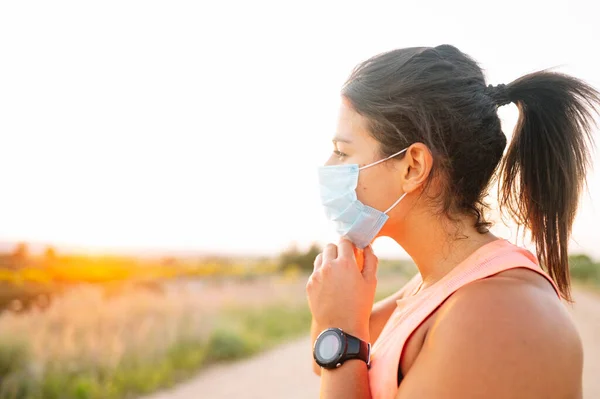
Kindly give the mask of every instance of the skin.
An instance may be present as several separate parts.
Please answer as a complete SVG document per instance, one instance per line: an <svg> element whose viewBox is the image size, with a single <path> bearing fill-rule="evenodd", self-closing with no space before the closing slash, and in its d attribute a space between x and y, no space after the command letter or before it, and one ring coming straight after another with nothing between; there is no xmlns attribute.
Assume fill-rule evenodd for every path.
<svg viewBox="0 0 600 399"><path fill-rule="evenodd" d="M445 398L581 398L583 352L580 338L568 313L551 286L542 276L526 269L512 269L464 286L446 300L413 334L407 342L399 363L404 376L396 397L400 399ZM409 193L389 214L389 220L378 235L391 237L408 252L418 267L425 288L435 283L478 248L496 239L491 233L479 234L473 226L474 220L466 215L453 215L455 222L439 214L427 197L436 194L436 182L432 181L424 194L425 184L431 177L433 158L428 148L423 143L415 143L401 156L361 171L356 193L361 202L384 211L403 194ZM338 327L366 341L374 342L396 306L396 300L418 287L412 286L401 287L397 293L373 305L376 282L377 259L369 246L361 253L347 240L341 239L337 244L328 244L315 261L315 268L306 286L308 300L313 316L312 332L313 342L319 332L328 327ZM383 158L379 144L370 134L365 119L342 97L333 153L327 165L356 163L362 166ZM353 360L334 370L321 369L313 362L314 371L321 376L321 398L371 398L365 362Z"/></svg>

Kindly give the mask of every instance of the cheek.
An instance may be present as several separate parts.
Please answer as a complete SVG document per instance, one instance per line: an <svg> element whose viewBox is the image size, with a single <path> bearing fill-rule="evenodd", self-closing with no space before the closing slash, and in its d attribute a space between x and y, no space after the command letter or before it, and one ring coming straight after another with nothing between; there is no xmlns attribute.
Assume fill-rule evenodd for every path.
<svg viewBox="0 0 600 399"><path fill-rule="evenodd" d="M367 186L362 184L359 181L359 183L356 190L358 200L365 204L369 204L369 194L370 194L369 190Z"/></svg>
<svg viewBox="0 0 600 399"><path fill-rule="evenodd" d="M367 176L359 176L359 179L356 191L358 199L364 204L376 208L378 204L381 200L381 177L374 173Z"/></svg>
<svg viewBox="0 0 600 399"><path fill-rule="evenodd" d="M395 200L395 191L393 185L391 182L392 176L387 173L373 173L366 176L359 175L359 179L356 191L358 199L364 204L382 211L388 208Z"/></svg>

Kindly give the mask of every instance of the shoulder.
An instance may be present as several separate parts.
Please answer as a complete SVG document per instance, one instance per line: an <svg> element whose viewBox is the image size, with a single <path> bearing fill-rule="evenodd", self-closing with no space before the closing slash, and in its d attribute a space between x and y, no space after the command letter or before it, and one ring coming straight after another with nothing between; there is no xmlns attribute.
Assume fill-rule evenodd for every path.
<svg viewBox="0 0 600 399"><path fill-rule="evenodd" d="M534 334L540 338L545 337L544 332L551 332L553 337L559 331L576 333L572 338L578 337L566 308L556 294L549 282L545 278L534 272L526 269L515 269L506 271L492 277L475 281L462 287L452 295L441 305L435 322L432 328L453 330L465 326L473 327L473 323L494 336L510 337L517 334L521 337L527 337Z"/></svg>
<svg viewBox="0 0 600 399"><path fill-rule="evenodd" d="M515 341L530 346L556 347L560 345L579 344L579 337L566 308L549 284L541 276L537 279L531 280L531 276L534 272L520 270L518 271L509 271L493 277L476 281L466 285L453 294L440 308L430 332L444 332L442 336L451 339L456 339L450 332L460 330L462 336L478 337L477 341L485 345L486 339L493 340ZM557 334L561 334L566 340L556 340ZM524 272L531 275L521 276L513 272ZM485 332L485 339L475 332ZM541 285L546 283L547 287Z"/></svg>
<svg viewBox="0 0 600 399"><path fill-rule="evenodd" d="M527 327L536 329L553 328L569 323L570 319L563 304L559 299L550 285L544 278L531 271L530 270L509 270L489 278L478 280L463 286L447 299L439 310L434 327L441 328L453 328L458 325L468 324L485 319L494 324L502 324L510 320L511 324L504 327L519 330Z"/></svg>
<svg viewBox="0 0 600 399"><path fill-rule="evenodd" d="M446 396L468 398L474 392L490 390L489 398L512 397L549 397L562 392L569 396L581 381L583 355L580 338L564 305L559 299L550 285L541 276L530 281L532 272L524 271L524 278L518 273L505 273L471 283L459 289L441 305L429 330L420 355L415 364L415 373L420 368L416 365L420 362L422 370L429 369L430 373L439 366L440 386L445 386L446 393L453 392L455 396Z"/></svg>

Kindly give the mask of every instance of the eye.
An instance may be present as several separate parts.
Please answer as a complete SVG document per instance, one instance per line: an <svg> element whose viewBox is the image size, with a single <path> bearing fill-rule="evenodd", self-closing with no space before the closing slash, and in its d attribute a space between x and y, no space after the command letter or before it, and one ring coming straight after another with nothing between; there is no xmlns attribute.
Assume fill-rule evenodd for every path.
<svg viewBox="0 0 600 399"><path fill-rule="evenodd" d="M347 156L347 155L338 150L334 150L333 152L337 157L342 158L346 156Z"/></svg>

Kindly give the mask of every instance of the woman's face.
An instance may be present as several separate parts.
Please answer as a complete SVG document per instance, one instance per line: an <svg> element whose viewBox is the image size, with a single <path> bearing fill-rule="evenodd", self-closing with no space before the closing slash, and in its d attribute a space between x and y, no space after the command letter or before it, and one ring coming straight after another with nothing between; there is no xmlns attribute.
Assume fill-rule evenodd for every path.
<svg viewBox="0 0 600 399"><path fill-rule="evenodd" d="M348 100L342 97L336 132L332 145L332 154L325 165L357 164L361 167L367 165L384 158L380 150L380 145L369 133L366 119L353 110ZM401 177L402 161L402 155L360 171L356 192L359 200L364 204L381 211L387 210L403 194ZM380 235L386 235L383 229Z"/></svg>

